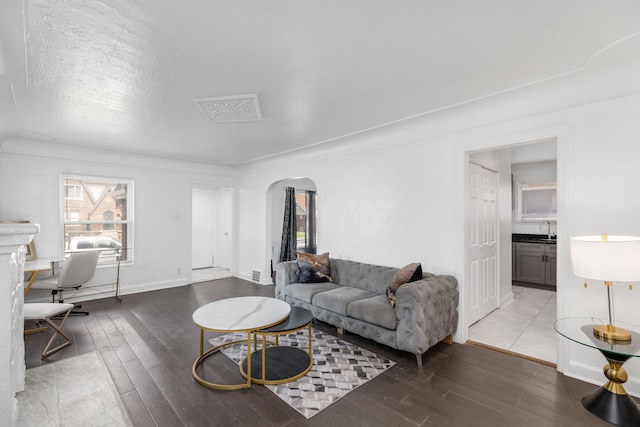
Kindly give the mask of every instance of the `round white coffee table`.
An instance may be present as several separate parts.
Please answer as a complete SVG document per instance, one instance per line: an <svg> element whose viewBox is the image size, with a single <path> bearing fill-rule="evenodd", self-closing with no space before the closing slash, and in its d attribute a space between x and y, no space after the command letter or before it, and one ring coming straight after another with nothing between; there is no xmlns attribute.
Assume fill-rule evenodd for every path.
<svg viewBox="0 0 640 427"><path fill-rule="evenodd" d="M224 343L214 347L204 353L204 331L225 332L247 332L247 346L251 349L251 341L256 331L278 324L289 316L291 308L288 303L274 298L253 296L251 297L239 297L220 300L205 305L197 309L193 314L193 320L200 330L200 355L193 364L192 375L197 382L206 387L218 389L231 390L251 387L252 377L248 376L246 383L236 384L219 384L204 380L197 372L198 366L207 358L222 348L244 341L240 340ZM249 372L251 372L251 361L249 356L247 363Z"/></svg>

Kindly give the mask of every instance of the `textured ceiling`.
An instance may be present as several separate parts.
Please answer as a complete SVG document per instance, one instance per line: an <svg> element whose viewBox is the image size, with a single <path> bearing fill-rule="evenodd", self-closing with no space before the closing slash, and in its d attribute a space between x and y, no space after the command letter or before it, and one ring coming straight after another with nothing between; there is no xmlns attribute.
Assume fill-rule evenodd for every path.
<svg viewBox="0 0 640 427"><path fill-rule="evenodd" d="M619 66L639 58L640 2L587 0L541 1L383 1L379 0L325 1L296 0L282 1L247 0L198 2L111 0L93 1L9 0L0 3L0 138L19 136L217 163L238 164L305 147L407 118L448 108L527 85L577 73L593 64ZM210 123L192 100L257 93L263 120L238 123Z"/></svg>

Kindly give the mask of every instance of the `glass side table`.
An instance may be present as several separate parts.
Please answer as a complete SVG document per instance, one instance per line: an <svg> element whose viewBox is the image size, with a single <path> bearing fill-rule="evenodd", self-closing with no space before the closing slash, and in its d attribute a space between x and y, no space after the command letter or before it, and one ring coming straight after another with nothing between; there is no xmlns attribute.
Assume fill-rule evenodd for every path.
<svg viewBox="0 0 640 427"><path fill-rule="evenodd" d="M629 330L632 335L631 341L614 341L599 338L593 334L593 325L604 323L598 319L588 317L560 318L554 324L554 329L562 336L576 343L599 350L608 361L603 370L608 382L604 385L582 399L583 406L593 414L611 423L621 426L640 426L640 407L626 391L622 384L628 380L627 373L622 366L626 361L634 357L640 357L640 331L640 326L630 325L616 321L616 325Z"/></svg>

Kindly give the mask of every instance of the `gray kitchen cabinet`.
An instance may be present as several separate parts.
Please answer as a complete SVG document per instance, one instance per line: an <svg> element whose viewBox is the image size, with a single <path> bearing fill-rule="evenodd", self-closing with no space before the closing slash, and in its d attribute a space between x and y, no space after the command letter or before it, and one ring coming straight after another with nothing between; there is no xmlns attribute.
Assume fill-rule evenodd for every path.
<svg viewBox="0 0 640 427"><path fill-rule="evenodd" d="M546 266L547 272L546 277L547 281L546 284L556 286L557 259L557 248L555 244L547 244L545 249L546 261Z"/></svg>
<svg viewBox="0 0 640 427"><path fill-rule="evenodd" d="M534 243L528 243L518 242L515 249L516 281L547 285L556 285L556 244Z"/></svg>
<svg viewBox="0 0 640 427"><path fill-rule="evenodd" d="M512 281L515 280L516 280L516 243L514 242L512 242Z"/></svg>

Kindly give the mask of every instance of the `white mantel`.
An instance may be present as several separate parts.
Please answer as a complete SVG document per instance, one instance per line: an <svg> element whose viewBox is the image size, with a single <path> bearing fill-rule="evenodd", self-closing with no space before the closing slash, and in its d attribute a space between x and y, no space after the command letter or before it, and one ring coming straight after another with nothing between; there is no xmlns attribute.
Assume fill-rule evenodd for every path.
<svg viewBox="0 0 640 427"><path fill-rule="evenodd" d="M24 349L23 291L25 247L40 229L39 224L7 223L0 223L0 275L1 291L0 299L4 305L0 307L1 325L6 325L0 328L0 414L4 414L5 422L9 422L11 426L16 426L18 415L16 393L24 389L25 372Z"/></svg>

